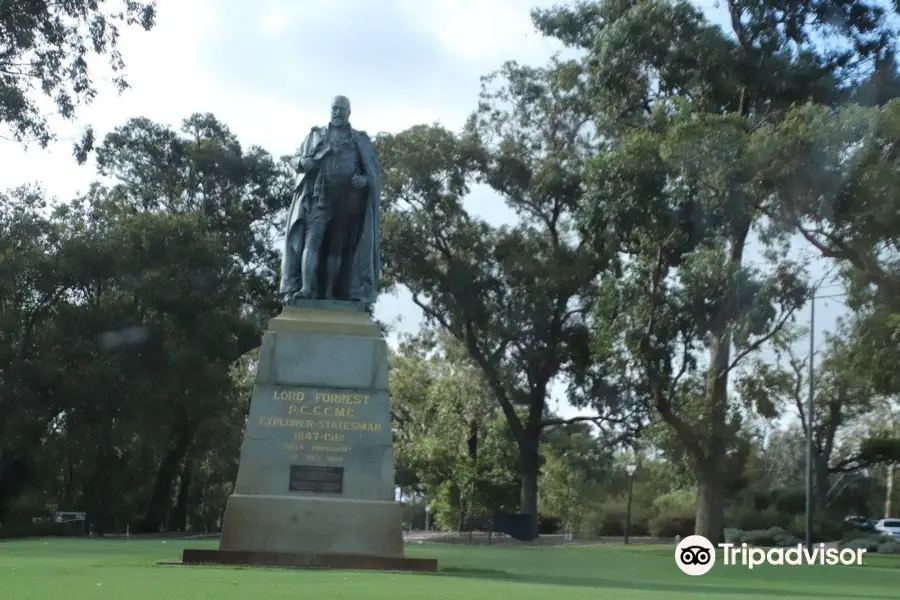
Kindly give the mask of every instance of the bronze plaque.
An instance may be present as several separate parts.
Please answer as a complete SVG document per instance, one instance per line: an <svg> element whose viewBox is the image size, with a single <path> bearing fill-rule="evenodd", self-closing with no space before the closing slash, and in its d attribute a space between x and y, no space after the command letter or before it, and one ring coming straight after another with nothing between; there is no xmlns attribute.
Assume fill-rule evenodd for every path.
<svg viewBox="0 0 900 600"><path fill-rule="evenodd" d="M344 467L306 466L291 465L290 473L289 491L296 492L329 493L342 494L343 475Z"/></svg>

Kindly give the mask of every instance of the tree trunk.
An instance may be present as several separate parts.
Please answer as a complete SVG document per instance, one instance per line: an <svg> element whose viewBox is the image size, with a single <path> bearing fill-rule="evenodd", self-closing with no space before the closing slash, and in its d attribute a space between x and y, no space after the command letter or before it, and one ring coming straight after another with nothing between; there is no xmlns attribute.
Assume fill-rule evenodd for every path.
<svg viewBox="0 0 900 600"><path fill-rule="evenodd" d="M197 426L189 423L179 434L176 444L162 460L158 469L154 485L147 506L144 517L138 527L139 533L156 533L165 526L168 513L171 506L171 499L172 487L176 477L179 464L183 461L193 441Z"/></svg>
<svg viewBox="0 0 900 600"><path fill-rule="evenodd" d="M896 465L890 463L887 467L886 490L884 512L884 518L887 519L892 518L892 502L894 487L894 472Z"/></svg>
<svg viewBox="0 0 900 600"><path fill-rule="evenodd" d="M731 282L720 313L715 316L710 327L709 364L706 377L704 395L707 418L705 425L708 429L704 434L705 442L695 449L694 456L698 466L695 534L704 536L714 544L724 542L724 515L726 491L726 452L733 441L727 431L729 406L728 385L731 368L731 348L733 339L730 318L736 307L737 290ZM728 262L736 267L741 267L746 241L752 224L752 218L748 217L729 239Z"/></svg>
<svg viewBox="0 0 900 600"><path fill-rule="evenodd" d="M706 424L709 430L700 435L706 438L694 452L694 459L698 465L695 534L705 537L714 544L724 541L724 513L726 490L726 453L730 442L727 438L728 390L728 368L730 353L730 333L724 328L717 332L710 347L711 366L708 371L706 379L705 400L708 417Z"/></svg>
<svg viewBox="0 0 900 600"><path fill-rule="evenodd" d="M111 417L107 416L101 422L96 443L97 450L93 462L91 475L81 494L83 509L87 511L95 533L102 536L108 528L107 500L110 496L110 489L116 481L110 460L112 444L112 432L113 422Z"/></svg>
<svg viewBox="0 0 900 600"><path fill-rule="evenodd" d="M73 506L75 470L74 464L77 444L77 437L75 434L74 411L69 410L66 414L65 437L65 441L68 451L63 459L64 471L63 492L62 497L65 510L69 510Z"/></svg>
<svg viewBox="0 0 900 600"><path fill-rule="evenodd" d="M521 485L520 512L531 517L531 537L537 537L538 510L539 450L538 433L519 444L521 469L520 474Z"/></svg>
<svg viewBox="0 0 900 600"><path fill-rule="evenodd" d="M708 539L714 544L724 542L724 523L725 489L724 478L720 469L703 469L697 476L697 494L695 535L700 535ZM716 462L720 462L720 458L716 457Z"/></svg>
<svg viewBox="0 0 900 600"><path fill-rule="evenodd" d="M23 493L33 474L33 469L25 453L14 452L7 450L0 450L0 522L3 522L10 505Z"/></svg>
<svg viewBox="0 0 900 600"><path fill-rule="evenodd" d="M178 531L187 532L187 526L188 502L193 470L193 461L189 458L186 459L182 470L175 508L172 515L172 519L170 524L172 529Z"/></svg>
<svg viewBox="0 0 900 600"><path fill-rule="evenodd" d="M451 482L448 497L449 505L452 511L456 511L458 515L458 520L457 527L458 533L462 533L464 528L464 523L466 515L465 508L463 505L461 491L458 484L455 480Z"/></svg>
<svg viewBox="0 0 900 600"><path fill-rule="evenodd" d="M473 461L477 461L478 454L479 434L478 421L474 418L469 421L469 430L467 438L467 445L468 455Z"/></svg>

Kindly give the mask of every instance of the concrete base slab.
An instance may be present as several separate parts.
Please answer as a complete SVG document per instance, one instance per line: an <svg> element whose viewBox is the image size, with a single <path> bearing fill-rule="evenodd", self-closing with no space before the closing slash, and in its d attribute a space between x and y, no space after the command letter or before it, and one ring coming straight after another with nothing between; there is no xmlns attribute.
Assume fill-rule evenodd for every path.
<svg viewBox="0 0 900 600"><path fill-rule="evenodd" d="M402 559L404 549L402 533L403 507L396 502L342 498L322 498L306 496L234 494L228 500L219 548L223 551L235 551L273 553L348 554Z"/></svg>
<svg viewBox="0 0 900 600"><path fill-rule="evenodd" d="M437 559L383 557L347 554L235 551L184 549L181 565L200 565L204 564L238 566L271 566L314 569L381 570L396 571L437 572Z"/></svg>

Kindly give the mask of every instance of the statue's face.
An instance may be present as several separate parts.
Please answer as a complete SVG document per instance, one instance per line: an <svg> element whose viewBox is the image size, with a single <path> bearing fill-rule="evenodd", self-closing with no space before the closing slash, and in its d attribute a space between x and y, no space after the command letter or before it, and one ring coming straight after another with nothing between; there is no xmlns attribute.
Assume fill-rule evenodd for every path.
<svg viewBox="0 0 900 600"><path fill-rule="evenodd" d="M333 100L331 108L331 118L333 122L340 123L342 124L347 122L350 114L350 104L348 99L342 96L338 96Z"/></svg>

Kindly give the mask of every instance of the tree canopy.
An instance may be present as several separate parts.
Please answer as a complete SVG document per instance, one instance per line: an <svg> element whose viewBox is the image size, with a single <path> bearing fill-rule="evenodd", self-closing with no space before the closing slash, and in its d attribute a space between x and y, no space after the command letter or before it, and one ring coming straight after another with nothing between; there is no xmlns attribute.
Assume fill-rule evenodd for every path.
<svg viewBox="0 0 900 600"><path fill-rule="evenodd" d="M0 3L0 127L7 130L12 139L19 142L35 142L44 147L55 138L47 112L42 106L42 98L51 100L59 116L66 120L73 120L79 105L88 103L96 97L97 89L90 65L91 59L96 56L106 57L113 75L112 82L120 92L129 86L124 75L125 61L119 50L119 41L123 27L137 26L148 31L155 25L155 3L129 0L113 3L102 0L69 0L65 2L48 2L41 0L11 0ZM94 143L93 129L88 128L72 150L76 158L82 164Z"/></svg>

